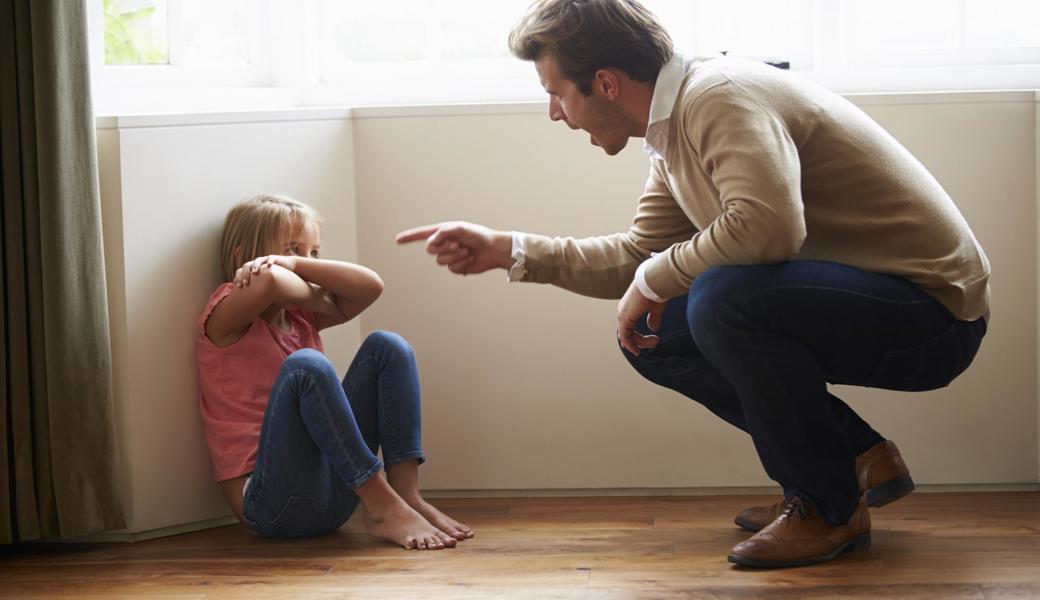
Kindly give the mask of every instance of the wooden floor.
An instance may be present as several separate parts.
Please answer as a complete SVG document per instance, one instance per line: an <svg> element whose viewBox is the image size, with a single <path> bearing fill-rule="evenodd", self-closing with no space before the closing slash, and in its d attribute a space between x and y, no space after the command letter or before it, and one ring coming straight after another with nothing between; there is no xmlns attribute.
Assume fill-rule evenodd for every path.
<svg viewBox="0 0 1040 600"><path fill-rule="evenodd" d="M1040 492L1017 493L916 493L888 507L873 510L873 548L863 554L848 554L829 564L790 570L755 570L736 568L725 561L729 549L747 535L731 524L735 512L762 497L546 498L439 499L434 504L477 529L477 537L451 550L424 552L403 550L368 537L354 520L337 533L312 540L279 541L260 538L237 525L133 544L39 545L0 552L0 598L267 599L272 598L602 598L693 599L742 598L898 598L986 600L1040 598Z"/></svg>

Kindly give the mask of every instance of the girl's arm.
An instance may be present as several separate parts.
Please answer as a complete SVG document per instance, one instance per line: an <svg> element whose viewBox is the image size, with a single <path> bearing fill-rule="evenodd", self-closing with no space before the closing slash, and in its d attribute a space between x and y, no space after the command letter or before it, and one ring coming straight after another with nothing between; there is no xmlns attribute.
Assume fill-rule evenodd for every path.
<svg viewBox="0 0 1040 600"><path fill-rule="evenodd" d="M277 264L271 264L250 276L248 285L235 286L228 296L217 305L205 323L206 336L217 346L227 346L239 340L253 321L272 306L285 307L293 307L313 303L320 292L293 272Z"/></svg>
<svg viewBox="0 0 1040 600"><path fill-rule="evenodd" d="M305 282L317 287L311 296L292 306L309 310L315 314L317 329L323 329L349 321L361 313L379 297L383 290L383 281L373 270L349 262L288 255L271 255L255 259L242 267L236 275L235 281L236 287L251 287L251 279L273 265L292 271Z"/></svg>
<svg viewBox="0 0 1040 600"><path fill-rule="evenodd" d="M378 299L385 287L379 275L372 270L356 264L342 261L304 257L289 257L295 263L293 271L304 280L320 287L330 295L314 310L318 328L322 329L346 322L356 317Z"/></svg>

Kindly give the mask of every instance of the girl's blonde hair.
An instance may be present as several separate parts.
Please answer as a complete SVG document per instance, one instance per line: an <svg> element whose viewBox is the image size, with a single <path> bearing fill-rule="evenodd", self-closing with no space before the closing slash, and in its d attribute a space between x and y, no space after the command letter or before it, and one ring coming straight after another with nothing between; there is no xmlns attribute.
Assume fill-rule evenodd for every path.
<svg viewBox="0 0 1040 600"><path fill-rule="evenodd" d="M320 224L322 219L314 209L303 203L284 195L264 193L242 200L230 209L224 223L220 246L222 270L225 281L233 281L236 271L242 264L260 256L280 252L275 246L299 228L308 223Z"/></svg>

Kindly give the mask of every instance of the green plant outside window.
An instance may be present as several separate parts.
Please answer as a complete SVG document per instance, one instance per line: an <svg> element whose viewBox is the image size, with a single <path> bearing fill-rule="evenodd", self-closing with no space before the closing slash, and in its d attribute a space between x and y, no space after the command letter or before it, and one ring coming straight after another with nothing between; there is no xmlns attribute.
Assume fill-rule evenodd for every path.
<svg viewBox="0 0 1040 600"><path fill-rule="evenodd" d="M104 16L105 62L110 65L144 65L167 64L169 59L165 0L102 0Z"/></svg>

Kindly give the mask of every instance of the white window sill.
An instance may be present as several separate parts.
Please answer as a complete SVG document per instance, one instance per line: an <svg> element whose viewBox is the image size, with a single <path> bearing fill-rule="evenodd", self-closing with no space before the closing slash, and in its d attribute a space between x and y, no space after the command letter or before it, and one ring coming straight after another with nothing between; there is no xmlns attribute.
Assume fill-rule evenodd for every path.
<svg viewBox="0 0 1040 600"><path fill-rule="evenodd" d="M300 106L260 107L241 110L156 111L152 114L127 114L96 117L97 129L131 129L136 128L270 122L279 122L437 116L469 116L503 114L543 114L547 110L545 101L520 102L353 107L304 107ZM844 96L859 106L921 104L1040 103L1040 90L1012 91L926 92L869 94L845 94Z"/></svg>

